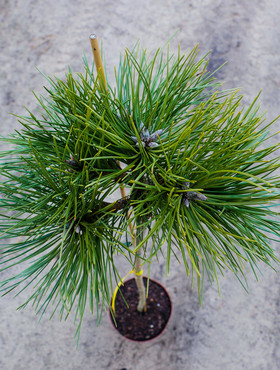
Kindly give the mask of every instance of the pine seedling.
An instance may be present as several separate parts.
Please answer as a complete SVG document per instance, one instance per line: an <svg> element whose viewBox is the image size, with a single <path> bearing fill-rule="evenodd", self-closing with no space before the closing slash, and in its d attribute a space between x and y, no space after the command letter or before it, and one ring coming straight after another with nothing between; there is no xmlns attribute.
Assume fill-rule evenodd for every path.
<svg viewBox="0 0 280 370"><path fill-rule="evenodd" d="M273 122L265 125L255 99L247 109L243 108L237 91L223 91L219 84L207 70L207 55L199 59L197 47L185 54L170 55L169 50L159 50L152 56L138 46L131 51L126 50L115 72L115 81L110 84L107 80L107 89L100 89L100 75L94 76L93 69L84 58L85 71L74 76L70 69L65 79L47 78L46 96L36 96L41 111L18 117L23 128L6 139L15 149L1 153L1 232L0 267L2 272L16 265L22 266L21 272L2 281L0 287L3 294L34 287L31 296L22 306L32 303L39 314L43 315L50 306L59 311L61 317L67 317L73 308L80 327L87 303L100 322L103 307L110 304L115 284L121 280L115 263L116 258L125 258L137 272L146 263L152 264L160 252L164 254L168 274L172 255L184 264L187 275L197 276L200 297L202 296L204 275L212 282L218 279L218 273L230 268L246 289L246 266L250 267L256 275L260 261L272 267L278 260L271 244L272 240L279 240L280 231L279 214L272 207L279 202L279 144L271 145L268 131ZM131 246L123 241L131 222L136 231L136 247ZM129 188L129 194L112 202L109 197L120 187Z"/></svg>

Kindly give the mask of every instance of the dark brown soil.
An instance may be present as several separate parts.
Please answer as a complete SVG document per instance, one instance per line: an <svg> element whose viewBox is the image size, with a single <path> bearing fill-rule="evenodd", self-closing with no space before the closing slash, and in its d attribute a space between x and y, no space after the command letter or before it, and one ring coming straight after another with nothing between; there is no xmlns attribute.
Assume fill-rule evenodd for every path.
<svg viewBox="0 0 280 370"><path fill-rule="evenodd" d="M120 287L123 297L118 290L115 303L115 318L117 326L116 328L120 334L132 340L139 341L146 341L156 337L163 331L167 324L171 314L171 302L169 296L162 286L150 279L149 282L149 288L147 302L147 310L144 314L137 311L138 295L135 279L130 279L123 284L125 285ZM144 284L147 285L147 278L144 277ZM114 325L114 322L111 314L112 321Z"/></svg>

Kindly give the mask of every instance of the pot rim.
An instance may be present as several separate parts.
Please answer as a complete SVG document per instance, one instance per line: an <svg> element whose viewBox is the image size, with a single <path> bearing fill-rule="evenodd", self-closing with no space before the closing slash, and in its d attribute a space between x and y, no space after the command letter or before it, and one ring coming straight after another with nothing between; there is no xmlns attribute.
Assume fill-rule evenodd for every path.
<svg viewBox="0 0 280 370"><path fill-rule="evenodd" d="M115 331L123 338L129 341L136 343L145 343L156 340L164 334L170 321L170 319L173 313L173 302L169 293L165 287L155 279L149 278L146 276L142 276L145 278L150 281L154 282L162 288L166 293L169 299L170 303L170 314L167 321L165 326L161 332L156 336L155 337L144 340L139 341L139 340L128 338L122 335L118 330L113 320L110 308L108 309L108 313L110 321ZM123 282L124 283L136 278L133 277Z"/></svg>

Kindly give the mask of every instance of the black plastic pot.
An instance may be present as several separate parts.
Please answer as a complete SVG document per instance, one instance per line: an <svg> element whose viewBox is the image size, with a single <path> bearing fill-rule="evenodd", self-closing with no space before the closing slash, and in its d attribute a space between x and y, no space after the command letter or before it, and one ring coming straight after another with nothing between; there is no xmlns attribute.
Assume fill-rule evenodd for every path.
<svg viewBox="0 0 280 370"><path fill-rule="evenodd" d="M127 339L138 342L144 342L153 340L163 334L167 326L173 310L171 298L165 288L155 280L149 279L149 288L147 302L147 309L145 313L140 313L137 311L138 295L135 279L133 278L126 281L118 290L115 301L115 309L114 318L112 317L112 313L109 311L110 320L117 331ZM144 284L147 285L147 278L144 276Z"/></svg>

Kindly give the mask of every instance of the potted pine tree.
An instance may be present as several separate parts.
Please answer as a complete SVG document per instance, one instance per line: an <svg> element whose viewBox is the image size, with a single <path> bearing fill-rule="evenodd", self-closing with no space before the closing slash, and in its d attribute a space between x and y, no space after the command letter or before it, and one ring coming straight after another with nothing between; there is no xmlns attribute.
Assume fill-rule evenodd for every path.
<svg viewBox="0 0 280 370"><path fill-rule="evenodd" d="M70 68L65 79L47 78L46 96L36 96L40 109L18 118L23 128L6 139L14 148L1 154L1 238L10 240L0 248L1 272L15 265L23 266L20 273L1 282L1 290L4 295L21 287L33 286L32 294L22 307L32 302L37 312L43 315L52 302L62 317L67 317L74 307L78 321L78 334L87 303L100 320L104 306L110 306L112 320L119 326L123 325L120 319L131 308L141 325L146 321L153 332L133 335L122 333L131 339L146 340L153 336L155 323L147 319L151 311L161 310L160 296L165 296L165 302L170 299L157 283L151 299L152 279L143 278L142 271L149 265L149 275L154 261L160 252L164 255L168 274L172 255L183 262L187 275L197 279L198 292L201 300L205 276L212 282L228 267L246 288L246 265L255 272L260 262L270 265L278 260L270 244L271 240L279 239L280 232L279 215L272 207L279 198L279 159L275 155L280 144L271 145L268 130L273 123L265 124L255 100L247 109L241 107L241 96L235 91L222 91L219 84L207 70L207 55L199 59L197 47L185 54L170 55L169 50L160 49L152 56L138 45L132 51L126 50L115 72L115 81L110 85L106 80L99 53L97 39L91 38L98 74L94 73L93 66L84 58L85 72L74 76ZM122 279L115 264L116 258L124 258L130 264L136 280L121 286ZM167 322L171 312L171 302L168 309L155 315L159 321ZM122 195L116 200L111 197L120 187Z"/></svg>

